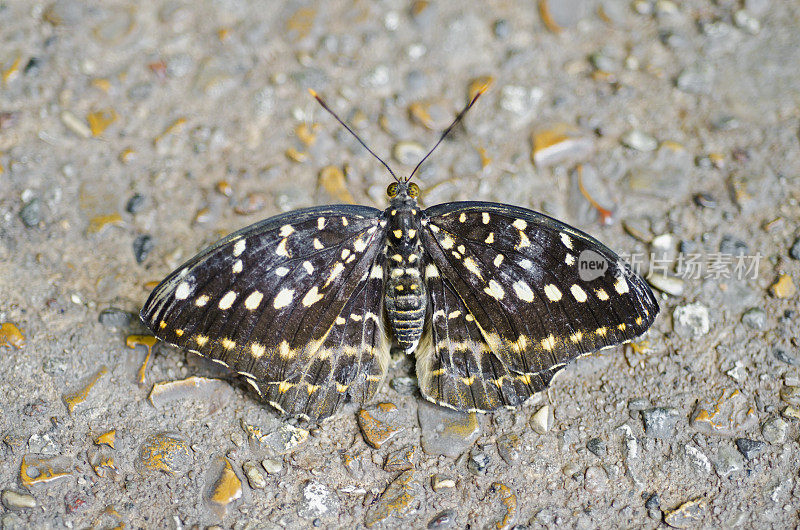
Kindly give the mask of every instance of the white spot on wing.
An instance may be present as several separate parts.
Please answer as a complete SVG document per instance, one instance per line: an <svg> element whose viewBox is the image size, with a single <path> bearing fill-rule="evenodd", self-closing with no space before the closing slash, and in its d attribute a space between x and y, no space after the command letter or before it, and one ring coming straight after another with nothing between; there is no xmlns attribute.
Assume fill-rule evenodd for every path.
<svg viewBox="0 0 800 530"><path fill-rule="evenodd" d="M183 300L189 297L191 293L192 288L188 282L182 281L177 287L175 291L175 298L179 300Z"/></svg>
<svg viewBox="0 0 800 530"><path fill-rule="evenodd" d="M483 212L482 215L482 220L483 224L488 224L490 221L490 214L486 212Z"/></svg>
<svg viewBox="0 0 800 530"><path fill-rule="evenodd" d="M275 297L273 303L273 307L276 309L280 309L287 306L292 302L294 294L294 289L283 288Z"/></svg>
<svg viewBox="0 0 800 530"><path fill-rule="evenodd" d="M255 289L245 300L245 308L251 311L256 309L259 305L263 297L262 293L256 290Z"/></svg>
<svg viewBox="0 0 800 530"><path fill-rule="evenodd" d="M353 245L356 252L362 252L366 249L367 245L366 241L360 238L359 238L355 240Z"/></svg>
<svg viewBox="0 0 800 530"><path fill-rule="evenodd" d="M544 292L547 297L551 302L555 302L559 301L562 297L562 293L555 285L551 284L547 284L544 288Z"/></svg>
<svg viewBox="0 0 800 530"><path fill-rule="evenodd" d="M617 278L614 287L618 294L624 294L629 292L628 283L624 277L621 276Z"/></svg>
<svg viewBox="0 0 800 530"><path fill-rule="evenodd" d="M195 301L195 305L198 307L202 307L206 305L210 299L210 297L209 296L204 294L204 295L199 296Z"/></svg>
<svg viewBox="0 0 800 530"><path fill-rule="evenodd" d="M235 244L233 248L233 254L236 258L237 257L243 253L246 247L246 240L244 239L239 239Z"/></svg>
<svg viewBox="0 0 800 530"><path fill-rule="evenodd" d="M434 264L427 264L425 270L425 277L428 278L438 277L440 276L439 272L437 268Z"/></svg>
<svg viewBox="0 0 800 530"><path fill-rule="evenodd" d="M527 259L523 259L519 261L519 264L522 268L530 270L532 266L532 262Z"/></svg>
<svg viewBox="0 0 800 530"><path fill-rule="evenodd" d="M318 292L317 286L314 286L308 291L302 300L302 304L306 307L309 307L315 303L318 302L324 298L324 296Z"/></svg>
<svg viewBox="0 0 800 530"><path fill-rule="evenodd" d="M237 293L233 291L228 291L220 300L218 304L219 309L226 310L230 308L237 297Z"/></svg>
<svg viewBox="0 0 800 530"><path fill-rule="evenodd" d="M243 263L241 259L237 259L232 267L232 271L235 275L236 274L240 273L243 269Z"/></svg>
<svg viewBox="0 0 800 530"><path fill-rule="evenodd" d="M521 219L517 219L512 223L512 227L513 226L519 230L525 230L527 227L527 223L525 220Z"/></svg>
<svg viewBox="0 0 800 530"><path fill-rule="evenodd" d="M378 265L376 265L371 270L369 278L378 279L383 279L383 270L382 266Z"/></svg>
<svg viewBox="0 0 800 530"><path fill-rule="evenodd" d="M312 274L314 270L314 268L310 261L304 261L302 265L308 274Z"/></svg>
<svg viewBox="0 0 800 530"><path fill-rule="evenodd" d="M329 275L324 285L325 288L331 283L344 271L345 267L341 262L337 262L333 266Z"/></svg>
<svg viewBox="0 0 800 530"><path fill-rule="evenodd" d="M280 230L279 235L282 237L287 237L291 234L295 232L295 229L289 224L285 225L283 225Z"/></svg>
<svg viewBox="0 0 800 530"><path fill-rule="evenodd" d="M495 258L493 262L496 267L499 267L502 262L504 259L504 255L500 254L498 254Z"/></svg>
<svg viewBox="0 0 800 530"><path fill-rule="evenodd" d="M575 258L572 254L568 253L567 253L564 261L566 265L571 266L575 263Z"/></svg>
<svg viewBox="0 0 800 530"><path fill-rule="evenodd" d="M319 217L317 220L317 226L318 230L322 230L325 226L326 223L326 219L323 217Z"/></svg>
<svg viewBox="0 0 800 530"><path fill-rule="evenodd" d="M287 238L283 238L278 245L275 251L277 255L282 256L289 257L289 253L287 249Z"/></svg>
<svg viewBox="0 0 800 530"><path fill-rule="evenodd" d="M495 299L499 300L503 299L505 293L501 285L494 280L489 280L489 286L483 290Z"/></svg>
<svg viewBox="0 0 800 530"><path fill-rule="evenodd" d="M526 282L519 280L513 284L513 286L515 293L519 299L529 303L533 301L534 297L534 293Z"/></svg>
<svg viewBox="0 0 800 530"><path fill-rule="evenodd" d="M284 267L277 267L279 268L275 269L275 274L278 276L283 277L287 275L290 271L288 268Z"/></svg>
<svg viewBox="0 0 800 530"><path fill-rule="evenodd" d="M312 243L315 249L320 250L324 248L324 245L320 242L318 238L314 238L313 243Z"/></svg>
<svg viewBox="0 0 800 530"><path fill-rule="evenodd" d="M577 284L573 284L570 289L573 296L578 302L584 302L587 300L587 296L584 290Z"/></svg>
<svg viewBox="0 0 800 530"><path fill-rule="evenodd" d="M467 270L477 277L482 280L483 278L479 267L475 261L472 258L468 257L463 259L463 263Z"/></svg>
<svg viewBox="0 0 800 530"><path fill-rule="evenodd" d="M560 232L560 238L564 246L571 250L573 249L573 244L571 238L566 233L562 232Z"/></svg>

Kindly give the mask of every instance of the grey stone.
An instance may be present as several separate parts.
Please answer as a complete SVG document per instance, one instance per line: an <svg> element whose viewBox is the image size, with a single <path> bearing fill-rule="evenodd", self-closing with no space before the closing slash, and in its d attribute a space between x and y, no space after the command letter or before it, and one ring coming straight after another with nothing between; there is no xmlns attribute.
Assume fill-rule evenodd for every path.
<svg viewBox="0 0 800 530"><path fill-rule="evenodd" d="M686 502L674 509L669 511L665 515L664 520L666 524L674 528L694 528L702 521L707 509L707 502L705 498L701 497Z"/></svg>
<svg viewBox="0 0 800 530"><path fill-rule="evenodd" d="M434 455L445 455L455 458L465 452L477 439L481 431L479 422L475 413L466 413L458 412L426 402L420 402L418 406L418 417L422 435L421 442L422 448L426 453Z"/></svg>
<svg viewBox="0 0 800 530"><path fill-rule="evenodd" d="M489 455L480 449L479 451L473 451L467 463L468 470L475 475L484 475L491 460Z"/></svg>
<svg viewBox="0 0 800 530"><path fill-rule="evenodd" d="M144 262L154 247L154 240L150 235L144 234L136 237L133 243L133 251L136 262L140 264Z"/></svg>
<svg viewBox="0 0 800 530"><path fill-rule="evenodd" d="M263 460L261 464L265 471L270 474L275 474L279 473L282 469L282 463L277 460L268 458Z"/></svg>
<svg viewBox="0 0 800 530"><path fill-rule="evenodd" d="M35 508L37 505L35 498L31 495L26 493L19 493L10 489L2 490L2 503L7 509L17 511Z"/></svg>
<svg viewBox="0 0 800 530"><path fill-rule="evenodd" d="M312 480L305 483L302 489L301 494L302 498L298 507L298 515L303 518L310 519L318 517L327 517L336 515L338 511L338 498L325 484Z"/></svg>
<svg viewBox="0 0 800 530"><path fill-rule="evenodd" d="M786 440L787 431L789 426L787 422L781 418L777 417L773 417L765 421L762 425L761 429L762 435L767 442L774 445L781 444Z"/></svg>
<svg viewBox="0 0 800 530"><path fill-rule="evenodd" d="M772 351L774 357L778 360L786 364L791 365L796 365L800 364L797 358L788 353L787 351L779 347L775 347Z"/></svg>
<svg viewBox="0 0 800 530"><path fill-rule="evenodd" d="M605 492L607 490L608 482L608 476L605 470L600 466L589 466L584 473L584 488L591 493L597 494Z"/></svg>
<svg viewBox="0 0 800 530"><path fill-rule="evenodd" d="M726 443L720 446L713 461L714 467L718 475L724 478L737 471L741 471L744 466L744 461L741 453Z"/></svg>
<svg viewBox="0 0 800 530"><path fill-rule="evenodd" d="M790 247L789 254L792 258L796 260L800 260L800 237L798 237L794 242L792 246Z"/></svg>
<svg viewBox="0 0 800 530"><path fill-rule="evenodd" d="M642 420L644 425L646 435L655 438L670 438L674 437L676 428L680 415L676 409L663 407L657 407L641 411Z"/></svg>
<svg viewBox="0 0 800 530"><path fill-rule="evenodd" d="M626 146L633 149L646 152L653 151L658 148L658 141L651 136L639 130L634 129L625 134L621 138L621 142Z"/></svg>
<svg viewBox="0 0 800 530"><path fill-rule="evenodd" d="M607 448L606 444L602 439L595 437L587 441L586 446L589 451L599 458L604 459L607 455Z"/></svg>
<svg viewBox="0 0 800 530"><path fill-rule="evenodd" d="M507 433L498 437L496 441L498 453L503 460L508 464L511 465L515 464L519 459L521 439L515 433Z"/></svg>
<svg viewBox="0 0 800 530"><path fill-rule="evenodd" d="M101 311L97 320L104 326L120 329L128 328L133 317L131 313L118 308L111 307Z"/></svg>
<svg viewBox="0 0 800 530"><path fill-rule="evenodd" d="M452 509L445 509L436 514L427 524L427 528L430 530L445 528L450 528L454 527L456 518L456 512Z"/></svg>
<svg viewBox="0 0 800 530"><path fill-rule="evenodd" d="M691 415L690 426L702 433L728 437L732 437L741 432L746 431L757 424L754 404L742 392L734 388L722 389L720 394L711 398L699 400Z"/></svg>
<svg viewBox="0 0 800 530"><path fill-rule="evenodd" d="M729 235L722 236L719 246L720 253L736 256L749 255L749 247L744 241Z"/></svg>
<svg viewBox="0 0 800 530"><path fill-rule="evenodd" d="M680 305L673 312L673 325L677 334L683 338L688 339L695 339L705 335L710 331L710 317L708 308L699 303Z"/></svg>
<svg viewBox="0 0 800 530"><path fill-rule="evenodd" d="M20 217L25 226L30 228L34 228L38 226L41 220L41 202L39 198L34 198L24 205L19 214Z"/></svg>
<svg viewBox="0 0 800 530"><path fill-rule="evenodd" d="M417 380L413 377L401 376L399 377L395 377L391 380L390 385L398 394L412 396L418 387Z"/></svg>
<svg viewBox="0 0 800 530"><path fill-rule="evenodd" d="M128 213L133 214L139 213L144 210L144 208L146 205L146 198L142 195L138 193L134 195L127 201L125 209Z"/></svg>
<svg viewBox="0 0 800 530"><path fill-rule="evenodd" d="M676 86L681 90L688 93L701 95L710 93L712 89L714 73L711 65L703 64L688 68L682 71L678 76L676 80Z"/></svg>
<svg viewBox="0 0 800 530"><path fill-rule="evenodd" d="M742 319L743 324L752 329L760 330L764 329L766 322L766 312L760 308L754 307L749 309L743 314Z"/></svg>
<svg viewBox="0 0 800 530"><path fill-rule="evenodd" d="M710 473L712 469L712 465L710 460L702 450L691 444L687 444L684 448L685 455L692 466L698 470L706 473Z"/></svg>
<svg viewBox="0 0 800 530"><path fill-rule="evenodd" d="M243 464L243 470L250 486L254 489L261 489L265 488L267 484L266 480L255 463L248 461Z"/></svg>
<svg viewBox="0 0 800 530"><path fill-rule="evenodd" d="M546 434L552 427L554 422L554 418L551 406L549 404L541 407L537 412L533 414L530 420L530 425L535 432L539 434Z"/></svg>
<svg viewBox="0 0 800 530"><path fill-rule="evenodd" d="M760 441L743 438L739 438L735 440L736 446L740 453L748 460L752 459L766 447L765 443Z"/></svg>

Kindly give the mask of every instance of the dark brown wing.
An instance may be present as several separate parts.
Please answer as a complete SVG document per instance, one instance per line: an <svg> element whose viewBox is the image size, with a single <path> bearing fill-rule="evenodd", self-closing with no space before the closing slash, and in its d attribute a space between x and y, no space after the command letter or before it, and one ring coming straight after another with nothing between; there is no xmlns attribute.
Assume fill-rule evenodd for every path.
<svg viewBox="0 0 800 530"><path fill-rule="evenodd" d="M547 387L554 374L574 357L634 339L648 329L660 309L650 289L615 253L585 233L536 212L527 209L491 203L464 202L439 205L426 210L427 219L421 236L430 262L426 265L426 282L430 293L432 320L426 349L419 348L417 370L422 392L429 399L462 410L492 410L501 406L516 406L532 394ZM593 261L596 269L581 268L587 261Z"/></svg>
<svg viewBox="0 0 800 530"><path fill-rule="evenodd" d="M238 372L266 399L282 412L319 419L331 414L342 401L368 399L385 371L387 352L383 352L380 322L383 279L381 262L385 233L380 225L381 211L369 207L332 206L303 210L267 219L224 238L174 271L153 291L141 312L142 319L160 339L212 359Z"/></svg>

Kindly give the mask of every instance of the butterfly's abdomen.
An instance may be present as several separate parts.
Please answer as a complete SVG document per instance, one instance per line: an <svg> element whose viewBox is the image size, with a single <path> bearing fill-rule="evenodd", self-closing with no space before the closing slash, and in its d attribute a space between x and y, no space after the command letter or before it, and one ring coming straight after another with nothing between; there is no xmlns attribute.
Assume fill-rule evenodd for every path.
<svg viewBox="0 0 800 530"><path fill-rule="evenodd" d="M402 207L389 210L389 226L386 251L388 261L385 295L385 302L388 319L395 337L400 346L409 353L415 349L423 332L427 302L427 295L422 270L422 260L423 250L420 243L418 212L414 207Z"/></svg>

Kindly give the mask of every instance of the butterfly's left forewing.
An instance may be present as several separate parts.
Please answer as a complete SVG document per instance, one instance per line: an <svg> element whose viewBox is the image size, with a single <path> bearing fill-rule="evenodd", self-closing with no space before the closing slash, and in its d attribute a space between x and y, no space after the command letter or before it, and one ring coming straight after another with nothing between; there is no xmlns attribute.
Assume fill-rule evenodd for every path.
<svg viewBox="0 0 800 530"><path fill-rule="evenodd" d="M627 341L645 332L658 312L658 305L648 286L608 248L582 232L532 210L491 203L449 203L428 208L421 236L426 253L425 277L431 303L430 331L417 354L417 370L421 391L428 399L462 410L492 410L501 406L516 406L532 394L545 388L558 370L574 357ZM581 259L593 259L607 268L597 278L580 274Z"/></svg>
<svg viewBox="0 0 800 530"><path fill-rule="evenodd" d="M374 393L386 367L386 351L380 325L383 280L382 251L385 234L379 224L381 212L373 208L353 206L333 206L298 211L268 219L230 235L178 268L153 291L140 315L159 339L198 353L238 371L268 402L283 412L320 419L332 414L343 401L368 399Z"/></svg>

